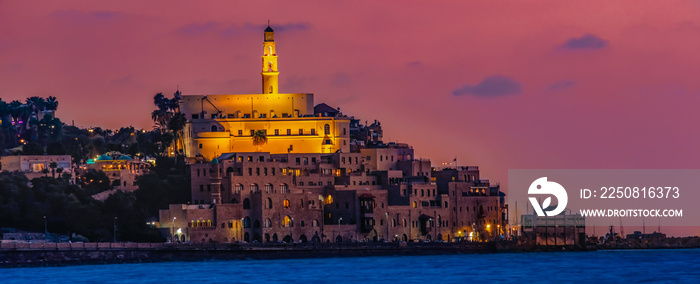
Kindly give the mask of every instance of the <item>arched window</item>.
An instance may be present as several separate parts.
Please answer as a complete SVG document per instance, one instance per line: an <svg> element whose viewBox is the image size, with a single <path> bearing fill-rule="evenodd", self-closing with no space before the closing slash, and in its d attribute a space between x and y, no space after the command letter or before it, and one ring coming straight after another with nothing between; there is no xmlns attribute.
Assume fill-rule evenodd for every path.
<svg viewBox="0 0 700 284"><path fill-rule="evenodd" d="M236 194L240 193L243 189L243 185L239 183L234 186L234 193Z"/></svg>
<svg viewBox="0 0 700 284"><path fill-rule="evenodd" d="M304 206L304 200L302 199L300 199L300 208L302 208L303 210Z"/></svg>
<svg viewBox="0 0 700 284"><path fill-rule="evenodd" d="M283 227L293 227L293 219L288 216L285 216L283 220Z"/></svg>
<svg viewBox="0 0 700 284"><path fill-rule="evenodd" d="M256 184L252 184L251 183L250 188L251 193L258 192L258 185Z"/></svg>
<svg viewBox="0 0 700 284"><path fill-rule="evenodd" d="M253 227L256 228L260 228L260 221L256 219L254 222L254 223Z"/></svg>
<svg viewBox="0 0 700 284"><path fill-rule="evenodd" d="M266 184L264 188L265 188L265 192L268 193L273 193L273 185L271 184Z"/></svg>
<svg viewBox="0 0 700 284"><path fill-rule="evenodd" d="M333 199L331 195L328 195L325 199L325 203L327 204L331 204L333 203Z"/></svg>
<svg viewBox="0 0 700 284"><path fill-rule="evenodd" d="M414 201L412 206L413 208L417 208L417 203L418 202Z"/></svg>
<svg viewBox="0 0 700 284"><path fill-rule="evenodd" d="M404 217L403 220L403 227L407 227L407 221Z"/></svg>
<svg viewBox="0 0 700 284"><path fill-rule="evenodd" d="M217 132L218 130L217 126L216 125L212 125L211 128L211 132Z"/></svg>
<svg viewBox="0 0 700 284"><path fill-rule="evenodd" d="M285 183L281 184L280 185L280 189L281 193L287 194L288 193L289 193L288 185Z"/></svg>
<svg viewBox="0 0 700 284"><path fill-rule="evenodd" d="M324 127L324 134L326 135L330 135L330 126L329 124L325 124Z"/></svg>
<svg viewBox="0 0 700 284"><path fill-rule="evenodd" d="M273 227L272 226L271 221L268 217L268 219L265 219L264 223L264 227L267 228Z"/></svg>
<svg viewBox="0 0 700 284"><path fill-rule="evenodd" d="M300 227L304 227L305 225L304 221L302 221L304 220L300 221Z"/></svg>
<svg viewBox="0 0 700 284"><path fill-rule="evenodd" d="M268 209L271 209L273 205L271 198L268 198Z"/></svg>
<svg viewBox="0 0 700 284"><path fill-rule="evenodd" d="M243 201L243 209L250 209L250 200L247 198L246 197Z"/></svg>
<svg viewBox="0 0 700 284"><path fill-rule="evenodd" d="M314 219L313 221L312 219L312 227L318 227L319 225L319 221Z"/></svg>
<svg viewBox="0 0 700 284"><path fill-rule="evenodd" d="M396 227L397 224L396 219L392 219L392 227Z"/></svg>
<svg viewBox="0 0 700 284"><path fill-rule="evenodd" d="M238 200L236 198L232 198L231 201L232 204L238 204Z"/></svg>
<svg viewBox="0 0 700 284"><path fill-rule="evenodd" d="M231 167L228 167L226 171L226 174L228 177L229 173L231 173L235 170Z"/></svg>
<svg viewBox="0 0 700 284"><path fill-rule="evenodd" d="M289 208L290 206L290 201L287 199L286 198L283 202L283 207L285 208Z"/></svg>
<svg viewBox="0 0 700 284"><path fill-rule="evenodd" d="M250 219L249 217L245 217L243 220L243 228L250 228Z"/></svg>

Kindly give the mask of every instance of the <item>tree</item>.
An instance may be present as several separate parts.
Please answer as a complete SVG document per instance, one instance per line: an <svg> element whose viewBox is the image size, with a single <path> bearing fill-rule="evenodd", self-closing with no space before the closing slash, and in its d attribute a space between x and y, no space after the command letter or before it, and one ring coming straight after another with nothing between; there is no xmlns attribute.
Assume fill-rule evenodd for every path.
<svg viewBox="0 0 700 284"><path fill-rule="evenodd" d="M45 106L46 110L51 111L56 111L58 106L58 102L56 98L57 97L50 96L46 99L45 104Z"/></svg>
<svg viewBox="0 0 700 284"><path fill-rule="evenodd" d="M22 154L25 155L43 155L44 151L43 147L39 144L35 142L31 142L24 144L22 147Z"/></svg>
<svg viewBox="0 0 700 284"><path fill-rule="evenodd" d="M261 151L262 146L265 145L268 141L267 135L265 130L258 130L254 132L253 137L253 144L256 148L256 151Z"/></svg>
<svg viewBox="0 0 700 284"><path fill-rule="evenodd" d="M173 138L175 143L174 146L175 152L178 153L179 145L183 145L182 138L182 132L187 122L185 115L181 113L175 113L171 119L168 123L168 128L173 134Z"/></svg>
<svg viewBox="0 0 700 284"><path fill-rule="evenodd" d="M58 165L57 164L56 162L51 162L49 165L50 169L51 167L52 178L55 178L56 169Z"/></svg>
<svg viewBox="0 0 700 284"><path fill-rule="evenodd" d="M51 142L47 147L46 151L48 155L66 155L67 152L65 148L62 143L58 142Z"/></svg>

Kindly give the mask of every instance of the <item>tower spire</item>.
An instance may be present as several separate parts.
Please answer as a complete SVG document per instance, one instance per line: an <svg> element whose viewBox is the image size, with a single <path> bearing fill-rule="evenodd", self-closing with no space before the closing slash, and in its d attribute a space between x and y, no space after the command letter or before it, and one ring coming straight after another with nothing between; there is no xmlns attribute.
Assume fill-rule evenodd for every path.
<svg viewBox="0 0 700 284"><path fill-rule="evenodd" d="M262 61L262 94L274 94L278 93L278 76L276 47L274 39L274 31L269 25L269 19L268 21L268 25L264 32L263 52Z"/></svg>

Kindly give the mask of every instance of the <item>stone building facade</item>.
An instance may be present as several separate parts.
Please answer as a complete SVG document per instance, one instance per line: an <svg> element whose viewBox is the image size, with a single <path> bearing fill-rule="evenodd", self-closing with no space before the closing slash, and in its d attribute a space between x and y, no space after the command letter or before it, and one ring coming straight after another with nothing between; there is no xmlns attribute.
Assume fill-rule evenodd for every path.
<svg viewBox="0 0 700 284"><path fill-rule="evenodd" d="M192 180L192 204L171 206L160 213L160 226L180 241L207 242L255 241L260 242L315 242L398 240L406 241L421 240L454 241L464 239L491 239L503 233L504 221L504 205L498 187L490 186L487 181L448 181L445 191L438 188L437 177L447 170L422 172L406 165L408 173L420 172L423 176L409 176L398 170L389 170L394 164L386 164L368 173L365 158L360 153L308 154L274 154L258 152L225 154L207 163L190 164ZM387 148L381 152L402 162L414 153L408 148ZM420 162L404 164L421 166Z"/></svg>
<svg viewBox="0 0 700 284"><path fill-rule="evenodd" d="M277 59L272 28L265 29L263 64L263 94L253 95L184 96L180 108L188 119L184 137L191 176L191 203L175 204L160 212L160 229L170 240L197 242L334 242L357 241L448 241L493 239L502 234L507 219L504 198L498 187L479 177L478 167L436 170L432 168L430 160L416 159L412 146L402 143L382 143L383 131L379 122L363 126L356 120L342 115L338 110L324 104L313 106L312 94L277 94ZM257 130L266 130L268 141L262 145L253 145L253 132Z"/></svg>

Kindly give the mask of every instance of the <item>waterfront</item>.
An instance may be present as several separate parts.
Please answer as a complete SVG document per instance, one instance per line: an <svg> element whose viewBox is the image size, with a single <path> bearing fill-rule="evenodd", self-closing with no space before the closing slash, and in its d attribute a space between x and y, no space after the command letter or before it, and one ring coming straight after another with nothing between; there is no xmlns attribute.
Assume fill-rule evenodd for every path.
<svg viewBox="0 0 700 284"><path fill-rule="evenodd" d="M700 278L700 249L679 249L675 250L624 250L577 252L533 253L504 253L449 255L326 258L269 260L246 260L99 265L90 265L59 267L13 268L0 270L4 283L65 283L72 282L107 283L180 283L190 281L213 283L248 283L271 282L306 283L358 282L379 283L454 283L467 281L512 282L532 281L557 283L570 282L616 282L620 280L647 282L697 283Z"/></svg>

